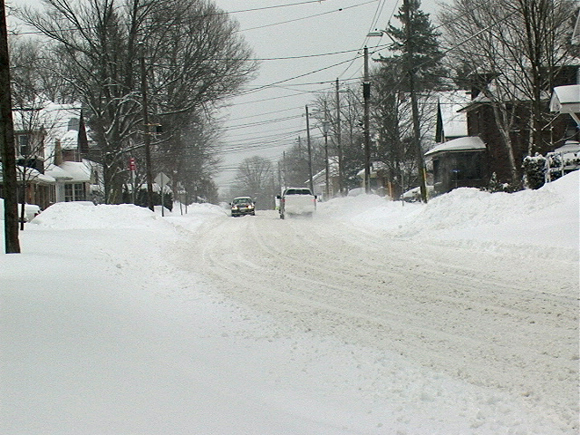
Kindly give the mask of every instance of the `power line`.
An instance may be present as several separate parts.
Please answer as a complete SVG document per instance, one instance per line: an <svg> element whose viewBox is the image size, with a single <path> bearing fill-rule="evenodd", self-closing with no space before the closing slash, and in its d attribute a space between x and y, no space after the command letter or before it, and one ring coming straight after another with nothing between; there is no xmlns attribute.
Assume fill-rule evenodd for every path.
<svg viewBox="0 0 580 435"><path fill-rule="evenodd" d="M265 112L253 115L229 119L228 121L237 121L241 120L246 119L263 116L263 115L280 113L285 112L289 112L287 111L302 109L301 105L300 107L296 106L297 107L290 108L274 111Z"/></svg>
<svg viewBox="0 0 580 435"><path fill-rule="evenodd" d="M245 135L228 136L227 138L228 142L235 142L238 144L245 142L252 142L258 140L268 139L278 137L282 134L291 134L296 135L300 133L303 129L293 128L289 130L282 130L278 129L261 131L261 133L265 133L276 132L273 134L265 134L260 136L256 136L256 133L244 134ZM249 138L242 138L245 136L249 136Z"/></svg>
<svg viewBox="0 0 580 435"><path fill-rule="evenodd" d="M293 19L274 23L258 26L241 30L243 32L281 25L318 17L335 13L344 11L345 10L363 6L372 3L379 1L380 0L372 0L359 4L337 9L332 11L329 11L307 16Z"/></svg>
<svg viewBox="0 0 580 435"><path fill-rule="evenodd" d="M289 7L302 5L314 3L321 3L326 0L308 0L299 2L287 4L280 4L276 5L245 9L246 10L230 11L226 11L222 14L230 14L243 13L252 12L270 9Z"/></svg>
<svg viewBox="0 0 580 435"><path fill-rule="evenodd" d="M283 57L261 58L253 58L247 60L254 61L270 61L287 60L291 60L309 58L329 56L338 55L342 54L355 53L360 50L354 49L338 51L333 52L319 53L306 55L290 56ZM229 60L227 59L214 59L217 60Z"/></svg>
<svg viewBox="0 0 580 435"><path fill-rule="evenodd" d="M249 94L273 87L280 84L300 78L315 74L338 66L342 65L349 62L353 62L353 59L349 59L308 72L289 78L285 79L266 85L264 85L253 90L246 92L242 94ZM362 55L358 53L354 59L362 57ZM332 81L327 82L332 84Z"/></svg>
<svg viewBox="0 0 580 435"><path fill-rule="evenodd" d="M272 123L291 120L301 118L302 114L298 115L295 115L282 118L273 119L258 121L251 123L239 124L227 127L225 129L229 131L264 125Z"/></svg>

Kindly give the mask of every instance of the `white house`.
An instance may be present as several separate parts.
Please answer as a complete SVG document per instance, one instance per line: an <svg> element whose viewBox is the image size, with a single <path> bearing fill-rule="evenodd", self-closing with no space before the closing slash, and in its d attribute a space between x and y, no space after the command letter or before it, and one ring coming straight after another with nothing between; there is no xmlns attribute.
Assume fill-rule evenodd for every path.
<svg viewBox="0 0 580 435"><path fill-rule="evenodd" d="M81 103L69 104L61 104L47 102L25 110L14 110L16 150L21 177L26 180L25 202L38 205L44 208L55 202L92 200L95 194L102 190L102 166L83 157L88 154L89 142L83 119Z"/></svg>
<svg viewBox="0 0 580 435"><path fill-rule="evenodd" d="M550 110L553 112L562 113L566 113L570 115L580 127L580 84L575 84L573 85L559 86L554 88L550 104Z"/></svg>

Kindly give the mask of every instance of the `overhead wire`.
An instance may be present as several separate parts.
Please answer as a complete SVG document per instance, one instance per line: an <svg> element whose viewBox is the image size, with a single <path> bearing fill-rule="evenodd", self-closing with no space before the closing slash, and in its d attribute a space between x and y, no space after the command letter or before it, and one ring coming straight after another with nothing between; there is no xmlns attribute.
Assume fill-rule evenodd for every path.
<svg viewBox="0 0 580 435"><path fill-rule="evenodd" d="M384 0L370 0L365 2L358 4L333 10L307 16L279 22L267 24L246 29L242 29L241 32L244 32L271 27L295 22L327 15L358 7L364 6L368 4Z"/></svg>
<svg viewBox="0 0 580 435"><path fill-rule="evenodd" d="M385 4L385 0L381 0L381 1L377 7L369 28L361 46L358 50L359 54L367 44L369 37L368 35L374 28L379 19ZM346 68L338 77L343 77L352 66L357 58L353 58ZM398 3L398 0L395 2Z"/></svg>
<svg viewBox="0 0 580 435"><path fill-rule="evenodd" d="M283 109L275 111L270 111L252 115L235 118L230 119L227 121L237 121L245 119L253 118L262 116L268 114L272 114L286 112L293 110L297 110L299 108L297 107L293 107L291 108Z"/></svg>
<svg viewBox="0 0 580 435"><path fill-rule="evenodd" d="M258 122L239 124L230 126L225 129L228 131L237 130L247 128L264 125L271 123L286 121L296 119L301 117L303 115L295 115L291 116L269 120L257 121Z"/></svg>
<svg viewBox="0 0 580 435"><path fill-rule="evenodd" d="M245 95L261 91L261 90L270 88L280 84L318 73L347 63L352 62L357 59L362 57L363 55L358 52L353 59L349 59L345 60L323 67L301 74L285 79L274 82L266 85L260 86L255 89L247 91L242 93L242 95ZM327 82L332 84L332 81Z"/></svg>
<svg viewBox="0 0 580 435"><path fill-rule="evenodd" d="M297 6L306 4L317 3L321 3L326 0L305 0L300 2L282 4L266 6L235 11L224 11L224 14L234 14L259 11L271 9L288 7Z"/></svg>
<svg viewBox="0 0 580 435"><path fill-rule="evenodd" d="M303 129L296 129L295 127L291 127L293 128L281 130L280 128L276 129L268 130L261 131L261 133L274 133L272 134L266 134L258 136L254 133L249 133L237 135L227 135L228 140L233 141L240 143L246 141L251 141L259 139L266 139L281 135L282 134L291 133L295 133L300 131Z"/></svg>

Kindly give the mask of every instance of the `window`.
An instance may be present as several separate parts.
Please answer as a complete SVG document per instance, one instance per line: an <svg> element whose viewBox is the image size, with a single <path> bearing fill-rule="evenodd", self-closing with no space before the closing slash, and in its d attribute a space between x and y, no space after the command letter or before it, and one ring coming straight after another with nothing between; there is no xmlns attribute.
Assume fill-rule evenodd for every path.
<svg viewBox="0 0 580 435"><path fill-rule="evenodd" d="M311 195L311 193L310 189L288 189L285 193L285 195Z"/></svg>
<svg viewBox="0 0 580 435"><path fill-rule="evenodd" d="M30 146L30 139L28 135L18 135L18 151L21 156L27 156L31 153Z"/></svg>
<svg viewBox="0 0 580 435"><path fill-rule="evenodd" d="M482 170L482 153L462 153L454 156L454 161L452 165L453 169L452 170L452 180L469 180L480 179L483 177Z"/></svg>
<svg viewBox="0 0 580 435"><path fill-rule="evenodd" d="M86 196L85 191L84 184L80 183L76 184L74 184L74 192L75 200L78 201L82 201L86 200Z"/></svg>
<svg viewBox="0 0 580 435"><path fill-rule="evenodd" d="M432 162L433 164L433 170L434 182L439 184L442 180L442 176L440 168L440 162L438 158L434 158Z"/></svg>
<svg viewBox="0 0 580 435"><path fill-rule="evenodd" d="M86 200L86 193L85 188L83 183L77 183L73 184L65 184L65 202L78 201L82 201Z"/></svg>

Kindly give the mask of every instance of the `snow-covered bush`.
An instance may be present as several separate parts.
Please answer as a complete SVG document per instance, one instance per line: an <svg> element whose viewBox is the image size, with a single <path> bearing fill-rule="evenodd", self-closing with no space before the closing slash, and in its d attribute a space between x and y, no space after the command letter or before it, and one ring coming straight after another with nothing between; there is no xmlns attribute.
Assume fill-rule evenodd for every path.
<svg viewBox="0 0 580 435"><path fill-rule="evenodd" d="M482 189L491 192L506 192L510 191L509 184L500 182L497 177L497 174L494 172L491 177L487 188Z"/></svg>
<svg viewBox="0 0 580 435"><path fill-rule="evenodd" d="M522 166L525 187L532 189L538 189L544 185L545 181L545 176L546 158L539 154L537 152L535 156L526 156L523 161Z"/></svg>

